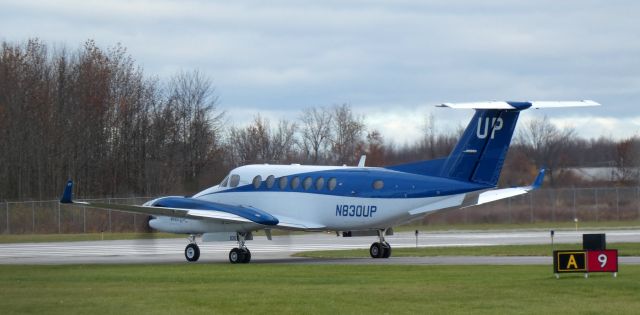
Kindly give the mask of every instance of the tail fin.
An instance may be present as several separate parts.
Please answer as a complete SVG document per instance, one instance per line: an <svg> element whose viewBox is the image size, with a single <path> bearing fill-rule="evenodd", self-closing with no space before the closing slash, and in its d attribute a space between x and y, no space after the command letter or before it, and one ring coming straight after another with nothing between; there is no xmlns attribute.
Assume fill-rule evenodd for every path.
<svg viewBox="0 0 640 315"><path fill-rule="evenodd" d="M476 109L476 113L467 127L458 143L443 165L440 176L490 185L496 185L513 135L520 110L498 109Z"/></svg>
<svg viewBox="0 0 640 315"><path fill-rule="evenodd" d="M515 128L520 111L532 108L574 107L593 106L600 106L597 102L589 100L581 101L561 101L505 102L501 101L470 103L445 103L439 107L464 108L476 109L476 113L453 151L445 161L440 171L440 176L452 178L495 186L498 181Z"/></svg>
<svg viewBox="0 0 640 315"><path fill-rule="evenodd" d="M497 184L515 128L520 111L530 108L580 107L591 106L600 106L599 103L589 100L581 101L555 101L509 102L499 101L468 103L445 103L437 106L459 109L475 109L476 112L453 151L447 158L415 162L387 167L392 170L430 176L439 176L493 186ZM535 182L541 182L541 178Z"/></svg>

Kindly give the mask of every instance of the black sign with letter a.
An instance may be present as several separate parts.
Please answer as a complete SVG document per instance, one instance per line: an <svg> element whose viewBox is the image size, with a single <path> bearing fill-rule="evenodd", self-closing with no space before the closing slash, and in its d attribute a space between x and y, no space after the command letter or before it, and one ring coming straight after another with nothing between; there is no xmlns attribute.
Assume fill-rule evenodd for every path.
<svg viewBox="0 0 640 315"><path fill-rule="evenodd" d="M563 251L559 250L554 252L554 273L580 272L587 272L587 262L586 251Z"/></svg>

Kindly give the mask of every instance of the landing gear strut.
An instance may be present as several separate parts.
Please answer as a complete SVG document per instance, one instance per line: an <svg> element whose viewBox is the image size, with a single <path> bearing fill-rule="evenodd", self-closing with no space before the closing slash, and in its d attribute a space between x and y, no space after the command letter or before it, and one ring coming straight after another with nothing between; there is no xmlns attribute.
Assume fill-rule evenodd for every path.
<svg viewBox="0 0 640 315"><path fill-rule="evenodd" d="M229 260L232 264L241 263L249 263L251 259L251 253L245 245L245 241L246 233L237 232L238 247L231 250L229 254Z"/></svg>
<svg viewBox="0 0 640 315"><path fill-rule="evenodd" d="M195 235L191 234L188 239L190 243L186 246L185 251L185 256L186 260L190 262L194 262L198 260L200 256L200 251L198 246L196 243L195 239Z"/></svg>
<svg viewBox="0 0 640 315"><path fill-rule="evenodd" d="M384 235L386 231L386 229L384 230L378 230L378 236L380 240L380 242L376 242L371 245L370 250L370 254L372 258L389 258L391 255L391 247L385 240Z"/></svg>

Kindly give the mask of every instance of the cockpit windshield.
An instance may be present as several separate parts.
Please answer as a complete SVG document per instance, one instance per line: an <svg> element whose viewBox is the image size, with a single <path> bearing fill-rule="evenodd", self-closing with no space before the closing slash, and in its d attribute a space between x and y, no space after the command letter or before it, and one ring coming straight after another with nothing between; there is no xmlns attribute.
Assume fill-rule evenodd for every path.
<svg viewBox="0 0 640 315"><path fill-rule="evenodd" d="M228 182L229 180L229 176L226 176L222 181L220 184L220 187L227 187Z"/></svg>

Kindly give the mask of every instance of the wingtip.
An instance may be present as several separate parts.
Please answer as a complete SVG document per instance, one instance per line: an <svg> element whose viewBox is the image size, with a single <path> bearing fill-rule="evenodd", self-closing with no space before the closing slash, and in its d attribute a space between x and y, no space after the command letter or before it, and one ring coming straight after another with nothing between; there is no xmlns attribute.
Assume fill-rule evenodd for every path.
<svg viewBox="0 0 640 315"><path fill-rule="evenodd" d="M545 170L543 167L539 172L537 176L532 185L533 189L536 189L541 187L543 183L545 174Z"/></svg>
<svg viewBox="0 0 640 315"><path fill-rule="evenodd" d="M73 181L70 179L69 179L66 184L63 194L60 200L60 203L66 204L70 204L73 203L72 198Z"/></svg>

